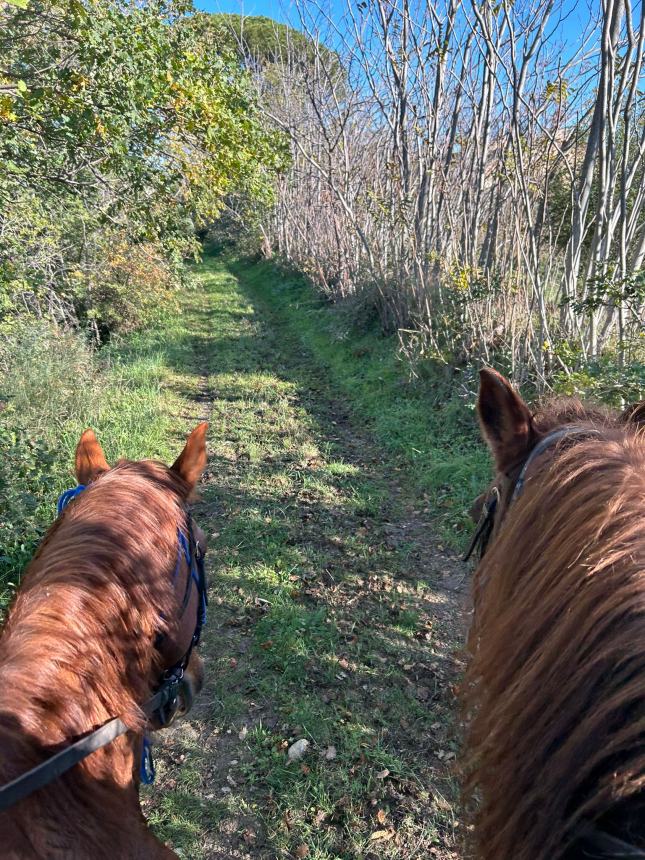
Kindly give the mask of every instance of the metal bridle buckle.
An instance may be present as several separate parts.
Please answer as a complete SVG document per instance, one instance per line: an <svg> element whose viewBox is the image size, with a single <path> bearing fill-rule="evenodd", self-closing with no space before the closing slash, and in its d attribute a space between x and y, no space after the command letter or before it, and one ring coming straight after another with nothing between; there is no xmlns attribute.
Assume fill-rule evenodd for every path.
<svg viewBox="0 0 645 860"><path fill-rule="evenodd" d="M159 722L162 727L168 725L174 718L177 712L179 705L179 691L184 673L184 667L179 667L164 673L162 684L168 691L166 700L157 710L156 715Z"/></svg>

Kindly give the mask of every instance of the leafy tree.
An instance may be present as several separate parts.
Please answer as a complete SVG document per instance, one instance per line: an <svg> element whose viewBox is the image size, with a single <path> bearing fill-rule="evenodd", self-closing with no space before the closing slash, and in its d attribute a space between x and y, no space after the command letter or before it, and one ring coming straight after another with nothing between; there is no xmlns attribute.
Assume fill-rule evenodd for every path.
<svg viewBox="0 0 645 860"><path fill-rule="evenodd" d="M92 280L106 264L116 273L131 269L122 260L142 259L141 251L124 253L127 246L146 245L147 251L176 281L184 256L195 250L194 227L217 216L229 195L243 193L266 202L271 199L273 177L286 161L282 137L264 127L248 80L238 61L198 27L186 26L193 6L184 0L15 0L0 5L0 314L15 305L17 296L48 311L55 305L63 316L72 311L82 318L110 317L108 328L118 327L118 315L102 312L92 296ZM120 264L109 266L110 248L118 249ZM119 281L122 297L137 284ZM165 295L168 279L160 278Z"/></svg>
<svg viewBox="0 0 645 860"><path fill-rule="evenodd" d="M323 45L315 44L310 37L296 29L264 16L248 16L222 13L214 14L200 13L199 17L208 19L212 28L218 33L218 41L240 57L245 64L256 70L264 70L273 65L281 65L293 71L298 68L302 71L316 62L321 61L326 64L332 74L340 73L340 64L337 54Z"/></svg>

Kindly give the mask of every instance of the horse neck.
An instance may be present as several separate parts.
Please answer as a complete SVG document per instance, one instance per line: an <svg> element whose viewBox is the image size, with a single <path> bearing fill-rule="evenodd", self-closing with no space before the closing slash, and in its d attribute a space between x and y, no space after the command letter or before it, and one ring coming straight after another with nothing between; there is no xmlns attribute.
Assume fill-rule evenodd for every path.
<svg viewBox="0 0 645 860"><path fill-rule="evenodd" d="M597 821L602 828L640 846L645 838L642 815L645 762L642 739L643 681L645 674L643 588L645 469L645 437L617 428L589 438L563 452L550 469L536 475L508 517L478 571L477 620L470 637L472 657L463 689L470 720L468 739L468 801L477 795L478 817L474 831L478 857L493 860L500 858L562 857L562 846L579 832L581 823ZM583 853L575 844L565 860L579 860Z"/></svg>
<svg viewBox="0 0 645 860"><path fill-rule="evenodd" d="M118 738L109 746L99 750L51 784L31 795L0 816L0 853L11 860L28 857L38 860L62 860L91 857L95 860L111 860L115 857L175 858L147 829L141 813L138 794L138 780L132 778L141 751L139 739L128 734ZM0 747L3 751L3 760L0 766L0 784L16 774L25 772L33 762L34 743L12 719L2 715L0 719Z"/></svg>

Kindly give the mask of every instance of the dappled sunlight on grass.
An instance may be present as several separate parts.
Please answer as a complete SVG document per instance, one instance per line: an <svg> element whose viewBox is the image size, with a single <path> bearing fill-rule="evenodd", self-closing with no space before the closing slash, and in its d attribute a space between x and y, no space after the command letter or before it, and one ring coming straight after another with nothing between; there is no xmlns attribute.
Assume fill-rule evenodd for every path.
<svg viewBox="0 0 645 860"><path fill-rule="evenodd" d="M428 621L428 590L416 579L402 579L417 547L414 537L386 536L385 530L402 515L391 493L391 477L363 461L378 462L362 437L352 437L343 412L336 416L332 402L320 393L326 385L320 369L285 330L273 329L267 308L256 314L219 262L202 266L205 309L210 321L207 334L197 305L189 298L185 321L195 318L192 363L210 400L210 479L204 486L202 508L212 520L209 561L213 574L211 614L217 630L205 633L213 672L204 695L205 719L232 733L236 764L233 783L243 779L244 791L233 791L254 817L259 856L287 856L304 841L314 858L361 857L366 852L378 809L406 833L428 846L452 840L453 821L437 809L428 816L429 783L439 780L445 795L454 791L442 764L429 753L424 761L415 756L413 735L427 734L422 747L445 745L451 730L450 701L435 695L429 662L438 659ZM308 738L312 747L302 763L287 764L286 748L298 737ZM223 764L208 758L202 767L222 771ZM398 856L418 856L412 844ZM235 741L242 725L244 738Z"/></svg>

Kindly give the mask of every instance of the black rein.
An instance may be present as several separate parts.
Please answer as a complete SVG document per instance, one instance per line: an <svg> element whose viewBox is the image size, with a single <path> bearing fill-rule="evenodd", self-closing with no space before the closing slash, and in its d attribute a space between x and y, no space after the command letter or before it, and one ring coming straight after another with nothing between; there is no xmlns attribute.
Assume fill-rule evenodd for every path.
<svg viewBox="0 0 645 860"><path fill-rule="evenodd" d="M4 811L25 798L37 790L46 786L96 751L130 730L120 718L116 717L53 756L0 788L0 812ZM176 697L180 679L178 676L162 683L160 690L141 707L143 711L149 718L158 710L163 708Z"/></svg>

